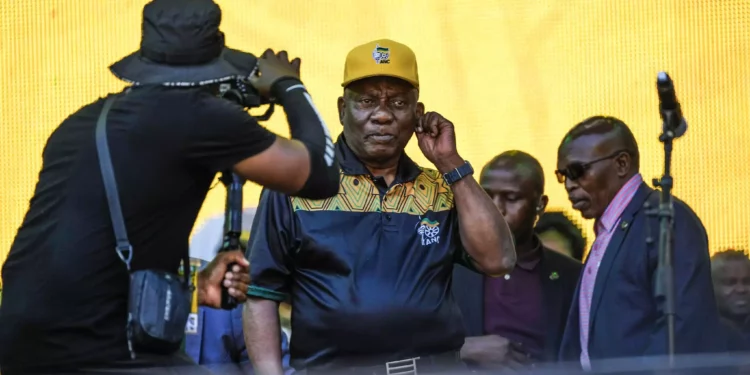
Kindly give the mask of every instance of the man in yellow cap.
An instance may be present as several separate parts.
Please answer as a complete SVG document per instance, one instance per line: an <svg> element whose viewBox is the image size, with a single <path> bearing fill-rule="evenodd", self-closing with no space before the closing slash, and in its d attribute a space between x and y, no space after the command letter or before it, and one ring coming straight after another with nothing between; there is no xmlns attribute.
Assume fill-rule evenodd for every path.
<svg viewBox="0 0 750 375"><path fill-rule="evenodd" d="M425 113L423 104L418 101L420 84L415 54L409 47L391 40L378 40L354 48L346 57L342 97L338 99L339 118L344 130L336 144L341 170L339 195L325 200L300 199L265 189L252 228L253 237L248 248L252 280L243 317L246 343L257 374L282 374L281 355L279 348L278 303L291 300L292 310L291 364L298 370L306 369L308 373L385 374L423 373L462 366L459 354L465 335L461 316L450 289L454 261L495 277L508 273L514 266L516 257L512 237L503 216L473 177L473 168L457 152L453 124L435 112ZM437 170L419 167L403 151L415 132L422 152Z"/></svg>

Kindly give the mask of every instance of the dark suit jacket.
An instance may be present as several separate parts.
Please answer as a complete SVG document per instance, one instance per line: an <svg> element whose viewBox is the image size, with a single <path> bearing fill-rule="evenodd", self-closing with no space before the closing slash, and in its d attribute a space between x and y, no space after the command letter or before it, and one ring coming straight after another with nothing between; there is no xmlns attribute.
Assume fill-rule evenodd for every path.
<svg viewBox="0 0 750 375"><path fill-rule="evenodd" d="M746 352L750 350L750 346L749 344L743 335L741 330L738 325L737 325L727 318L721 317L720 320L724 333L727 337L727 350L730 352Z"/></svg>
<svg viewBox="0 0 750 375"><path fill-rule="evenodd" d="M543 247L542 257L539 263L543 294L544 321L547 325L547 336L545 342L545 360L551 362L556 360L569 308L579 275L582 266L580 262L574 259ZM464 321L467 336L484 336L484 276L461 266L454 267L452 288L454 297L461 310ZM552 276L554 271L558 277Z"/></svg>
<svg viewBox="0 0 750 375"><path fill-rule="evenodd" d="M658 207L660 194L643 183L623 213L600 264L593 293L590 319L589 350L593 370L597 370L595 359L638 356L666 355L668 351L666 320L660 309L662 302L654 299L654 291L658 258L659 219L646 215L646 209ZM674 198L674 255L673 260L676 302L675 328L676 354L724 351L726 347L715 302L711 277L707 234L699 218L685 203ZM579 296L580 281L571 306L560 352L561 360L580 361Z"/></svg>

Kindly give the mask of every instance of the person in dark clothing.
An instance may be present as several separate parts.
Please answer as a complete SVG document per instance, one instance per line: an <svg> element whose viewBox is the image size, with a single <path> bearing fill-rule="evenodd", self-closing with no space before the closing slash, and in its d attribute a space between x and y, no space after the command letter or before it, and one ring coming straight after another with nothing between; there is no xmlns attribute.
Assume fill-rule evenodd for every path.
<svg viewBox="0 0 750 375"><path fill-rule="evenodd" d="M595 239L585 262L568 317L560 351L560 360L577 361L585 371L609 370L606 359L641 356L647 362L656 365L673 349L676 354L712 353L725 351L726 344L717 333L721 331L718 311L712 302L715 298L711 283L708 235L700 219L686 203L674 197L673 237L675 250L673 279L675 288L674 347L668 340L669 324L662 299L655 297L654 284L658 277L659 248L658 244L659 220L648 212L659 205L659 194L645 184L640 171L640 152L634 135L625 123L611 116L593 116L574 126L563 138L559 146L556 175L559 182L564 185L573 209L580 212L583 218L594 219Z"/></svg>
<svg viewBox="0 0 750 375"><path fill-rule="evenodd" d="M291 363L298 370L306 369L307 374L425 374L447 366L464 368L458 354L465 337L460 314L449 288L454 263L464 264L480 272L496 276L508 273L516 262L512 236L503 217L473 177L471 165L457 154L453 124L435 112L424 113L424 105L420 103L416 56L409 47L391 40L377 40L355 47L347 57L344 69L343 95L337 102L344 130L336 144L341 163L341 189L338 196L323 200L294 198L268 189L263 192L253 226L249 248L252 282L244 315L246 342L256 371L265 375L282 374L279 340L278 302L291 301L292 310ZM422 152L436 169L421 168L406 155L403 149L415 133Z"/></svg>
<svg viewBox="0 0 750 375"><path fill-rule="evenodd" d="M745 337L742 333L740 327L730 320L722 317L720 320L721 325L724 333L727 337L727 348L729 352L745 352L750 350L750 345Z"/></svg>
<svg viewBox="0 0 750 375"><path fill-rule="evenodd" d="M84 106L62 122L49 138L43 152L43 167L28 211L3 266L3 303L0 307L0 371L5 375L19 373L120 372L158 366L147 373L200 371L197 365L177 353L157 353L131 347L126 330L128 319L129 273L115 250L115 238L97 152L95 129L106 102L110 109L104 124L125 225L132 248L131 270L154 270L175 274L188 250L188 238L200 208L217 173L231 171L245 178L287 193L322 199L338 191L338 167L328 133L299 77L299 59L290 62L285 52L267 51L261 58L225 47L223 34L219 30L221 10L212 0L155 0L144 7L141 49L109 67L113 74L133 85L122 92ZM248 263L241 251L222 252L198 274L193 300L208 307L220 307L222 284L240 302L245 300L249 282ZM250 79L262 97L274 97L286 112L293 140L283 139L263 128L239 105L217 96L217 85L228 80ZM260 76L249 76L257 66ZM155 308L169 310L170 303Z"/></svg>
<svg viewBox="0 0 750 375"><path fill-rule="evenodd" d="M565 323L581 268L580 262L545 247L534 232L534 226L539 216L544 212L548 199L544 192L544 175L541 165L532 155L519 151L509 151L496 156L483 169L480 178L480 184L503 214L511 229L516 243L517 261L515 270L501 278L484 277L460 266L454 268L452 289L457 302L461 309L468 336L461 352L462 359L477 368L494 369L503 368L518 369L533 363L556 360Z"/></svg>
<svg viewBox="0 0 750 375"><path fill-rule="evenodd" d="M711 259L712 279L718 307L725 327L729 334L731 343L734 350L748 350L750 345L750 259L745 251L735 250L730 249L714 254ZM745 346L737 346L736 335L742 336Z"/></svg>
<svg viewBox="0 0 750 375"><path fill-rule="evenodd" d="M565 213L560 211L548 211L541 215L535 227L535 231L544 245L548 248L569 256L581 262L583 261L583 257L586 245L586 239L580 227L573 223Z"/></svg>

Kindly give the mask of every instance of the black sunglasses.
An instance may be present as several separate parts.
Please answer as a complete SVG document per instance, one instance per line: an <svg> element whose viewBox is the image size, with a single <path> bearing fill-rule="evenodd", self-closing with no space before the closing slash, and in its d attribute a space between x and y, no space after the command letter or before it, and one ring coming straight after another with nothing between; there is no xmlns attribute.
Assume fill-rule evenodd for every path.
<svg viewBox="0 0 750 375"><path fill-rule="evenodd" d="M556 176L559 183L565 183L566 179L570 179L571 181L575 181L582 177L591 166L592 165L598 162L611 159L616 157L623 153L628 153L628 150L619 150L608 156L584 163L580 162L574 162L567 165L565 169L555 171Z"/></svg>

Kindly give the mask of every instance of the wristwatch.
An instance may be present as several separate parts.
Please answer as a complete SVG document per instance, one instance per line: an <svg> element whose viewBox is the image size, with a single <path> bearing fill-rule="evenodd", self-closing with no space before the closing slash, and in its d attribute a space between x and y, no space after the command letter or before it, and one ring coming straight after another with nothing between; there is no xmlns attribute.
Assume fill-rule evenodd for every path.
<svg viewBox="0 0 750 375"><path fill-rule="evenodd" d="M449 185L451 185L465 177L473 174L474 170L469 161L464 161L466 162L462 165L447 173L443 174L443 178L445 182Z"/></svg>

